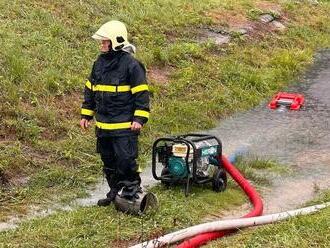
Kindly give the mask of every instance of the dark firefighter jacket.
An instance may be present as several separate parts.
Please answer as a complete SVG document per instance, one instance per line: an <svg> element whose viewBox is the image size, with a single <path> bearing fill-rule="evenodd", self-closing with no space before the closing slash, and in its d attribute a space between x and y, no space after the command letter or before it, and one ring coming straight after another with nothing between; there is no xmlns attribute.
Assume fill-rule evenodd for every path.
<svg viewBox="0 0 330 248"><path fill-rule="evenodd" d="M111 52L100 55L94 63L91 74L85 85L84 94L84 101L82 105L81 112L82 118L91 119L95 116L96 124L96 133L97 137L105 137L131 135L137 133L130 130L132 120L144 125L148 120L149 116L149 92L146 80L146 73L143 65L130 54L123 51Z"/></svg>

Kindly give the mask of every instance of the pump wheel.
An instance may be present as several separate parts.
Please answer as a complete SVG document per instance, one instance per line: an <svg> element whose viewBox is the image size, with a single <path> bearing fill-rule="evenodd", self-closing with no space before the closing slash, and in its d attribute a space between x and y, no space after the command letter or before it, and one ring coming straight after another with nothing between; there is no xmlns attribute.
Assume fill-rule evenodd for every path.
<svg viewBox="0 0 330 248"><path fill-rule="evenodd" d="M217 167L214 172L213 176L212 187L213 191L217 192L221 192L225 190L227 186L227 176L225 170L221 168Z"/></svg>

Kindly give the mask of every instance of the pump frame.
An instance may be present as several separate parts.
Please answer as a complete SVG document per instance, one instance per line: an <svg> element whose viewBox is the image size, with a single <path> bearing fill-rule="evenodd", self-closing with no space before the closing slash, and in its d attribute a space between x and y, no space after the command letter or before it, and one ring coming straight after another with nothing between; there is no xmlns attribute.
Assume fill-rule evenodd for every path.
<svg viewBox="0 0 330 248"><path fill-rule="evenodd" d="M152 153L152 174L155 179L161 181L166 184L174 183L178 183L180 184L185 183L185 195L187 196L189 193L191 184L203 184L211 182L214 180L213 177L206 177L200 178L197 174L197 161L201 156L202 148L204 147L198 148L196 147L195 143L209 140L216 140L217 144L217 155L214 157L218 158L222 156L222 144L220 140L216 136L204 134L188 133L190 134L181 135L173 137L160 138L156 140L153 144ZM171 147L175 144L185 144L187 147L187 152L185 158L186 167L188 174L186 177L181 178L177 178L169 176L157 174L157 161L156 161L159 150L158 148L161 147L163 148L165 146L158 146L162 142L169 142L173 145L169 147ZM192 172L190 169L189 163L190 151L191 147L193 148L192 159ZM224 169L223 168L220 161L217 159L218 166L214 165L220 170ZM168 165L168 161L158 161L164 163ZM166 168L164 165L162 169ZM225 180L225 185L227 182ZM227 178L224 179L227 180Z"/></svg>

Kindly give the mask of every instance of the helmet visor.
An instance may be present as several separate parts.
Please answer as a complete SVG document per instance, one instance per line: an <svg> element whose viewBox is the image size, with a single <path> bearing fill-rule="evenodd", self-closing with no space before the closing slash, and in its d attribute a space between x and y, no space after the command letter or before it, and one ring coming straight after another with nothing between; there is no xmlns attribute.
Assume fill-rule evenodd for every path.
<svg viewBox="0 0 330 248"><path fill-rule="evenodd" d="M109 40L109 38L102 36L96 33L92 36L93 39L100 40Z"/></svg>

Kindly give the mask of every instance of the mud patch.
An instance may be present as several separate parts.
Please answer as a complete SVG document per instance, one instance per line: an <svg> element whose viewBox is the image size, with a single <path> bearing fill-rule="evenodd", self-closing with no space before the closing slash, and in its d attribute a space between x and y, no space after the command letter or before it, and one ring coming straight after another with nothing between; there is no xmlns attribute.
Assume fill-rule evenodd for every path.
<svg viewBox="0 0 330 248"><path fill-rule="evenodd" d="M6 173L4 171L0 170L0 187L4 187L8 185L9 183L8 175L6 175Z"/></svg>
<svg viewBox="0 0 330 248"><path fill-rule="evenodd" d="M4 130L0 131L0 146L7 143L13 142L17 139L16 134L16 130L13 128L9 126L8 128L4 128ZM1 123L0 125L2 125Z"/></svg>
<svg viewBox="0 0 330 248"><path fill-rule="evenodd" d="M75 120L79 120L80 112L80 107L82 102L83 92L74 92L63 96L51 96L44 100L45 111L38 111L38 120L42 122L38 124L43 127L41 134L41 137L46 140L57 141L65 138L67 135L69 123L73 119L78 126L78 122Z"/></svg>
<svg viewBox="0 0 330 248"><path fill-rule="evenodd" d="M211 17L214 22L216 27L215 29L218 29L223 30L227 33L222 33L222 35L231 34L236 34L244 35L253 30L255 22L249 20L247 16L245 15L244 11L240 11L234 10L236 11L220 10L214 10L207 13L207 16Z"/></svg>
<svg viewBox="0 0 330 248"><path fill-rule="evenodd" d="M147 74L148 72L148 77L152 83L157 84L163 85L167 85L168 84L170 80L170 76L174 70L174 68L166 66L162 67L153 67L149 69L148 68Z"/></svg>
<svg viewBox="0 0 330 248"><path fill-rule="evenodd" d="M26 185L28 183L29 177L21 174L21 172L17 173L4 171L0 170L0 187L2 187L2 190L8 190L13 187L17 187ZM2 202L6 200L5 199L1 199Z"/></svg>
<svg viewBox="0 0 330 248"><path fill-rule="evenodd" d="M273 22L268 23L254 22L250 24L247 39L251 41L252 42L257 42L264 39L269 35L271 34L279 31L279 28L273 24ZM282 27L281 32L283 29Z"/></svg>
<svg viewBox="0 0 330 248"><path fill-rule="evenodd" d="M205 15L209 17L215 22L215 24L223 26L228 28L241 27L246 25L250 22L249 21L245 15L241 12L237 12L237 10L233 11L221 10L212 10Z"/></svg>
<svg viewBox="0 0 330 248"><path fill-rule="evenodd" d="M21 147L22 154L25 154L25 157L28 162L29 160L31 164L37 166L35 167L39 167L45 164L50 162L54 157L50 152L42 151L27 145L22 144Z"/></svg>
<svg viewBox="0 0 330 248"><path fill-rule="evenodd" d="M52 109L56 110L58 114L61 118L66 120L69 119L75 118L80 115L79 114L80 106L82 102L83 93L81 92L71 92L73 93L67 94L64 96L59 96L49 99L50 105Z"/></svg>
<svg viewBox="0 0 330 248"><path fill-rule="evenodd" d="M259 1L261 2L257 2L256 5L257 8L265 12L265 13L268 12L282 13L282 9L280 5L279 4L267 1Z"/></svg>
<svg viewBox="0 0 330 248"><path fill-rule="evenodd" d="M281 8L276 4L265 2L260 2L258 6L260 7L260 16L259 21L253 21L248 18L243 11L239 12L235 11L236 12L225 10L215 10L206 14L214 20L215 26L214 28L208 31L200 32L200 41L205 42L205 40L209 39L213 40L215 44L222 45L230 42L230 37L242 36L244 35L247 40L255 41L256 40L261 40L271 33L280 31L284 31L286 29L285 25L286 23L284 18L282 18ZM266 17L270 17L269 21L262 21Z"/></svg>
<svg viewBox="0 0 330 248"><path fill-rule="evenodd" d="M214 213L208 216L203 219L203 222L209 222L217 220L223 220L230 219L239 218L245 215L250 212L252 207L251 204L247 203L246 203L242 205L242 206L230 209L231 210L225 210L219 213Z"/></svg>

